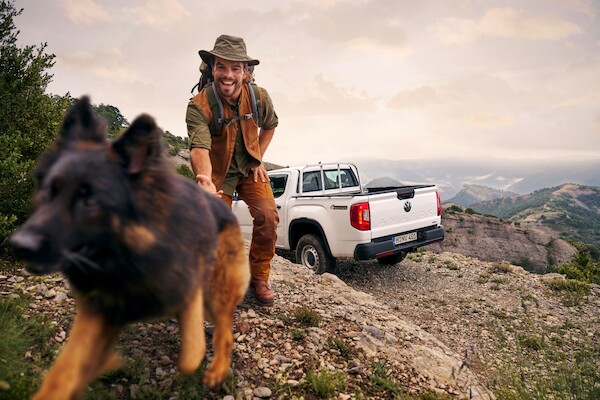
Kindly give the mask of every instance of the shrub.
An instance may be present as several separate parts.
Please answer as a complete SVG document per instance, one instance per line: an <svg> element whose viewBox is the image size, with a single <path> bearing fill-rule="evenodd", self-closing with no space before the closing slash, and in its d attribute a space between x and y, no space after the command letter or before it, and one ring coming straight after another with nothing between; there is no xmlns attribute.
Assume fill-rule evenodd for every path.
<svg viewBox="0 0 600 400"><path fill-rule="evenodd" d="M183 164L181 164L177 169L177 173L185 177L195 180L195 176L193 172L187 165Z"/></svg>
<svg viewBox="0 0 600 400"><path fill-rule="evenodd" d="M575 244L578 251L577 252L569 263L563 264L555 267L556 272L564 274L567 278L576 280L582 282L600 284L600 261L593 259L590 247L582 244Z"/></svg>
<svg viewBox="0 0 600 400"><path fill-rule="evenodd" d="M320 315L315 311L305 306L301 306L296 309L294 313L296 321L300 322L302 325L310 327L317 327L320 323L322 319Z"/></svg>
<svg viewBox="0 0 600 400"><path fill-rule="evenodd" d="M21 14L22 10L16 11L13 2L0 1L0 18L2 25L0 32L0 124L1 128L0 133L0 236L0 253L6 253L5 238L28 218L30 210L30 199L33 191L34 183L32 172L39 154L52 142L63 115L68 105L70 96L62 97L45 95L45 91L53 76L46 71L54 65L54 55L45 53L46 45L17 47L17 37L19 33L14 24L13 19Z"/></svg>
<svg viewBox="0 0 600 400"><path fill-rule="evenodd" d="M319 398L330 398L338 391L343 390L345 385L345 377L341 372L335 371L324 370L320 372L315 372L311 370L307 373L306 382L307 387Z"/></svg>

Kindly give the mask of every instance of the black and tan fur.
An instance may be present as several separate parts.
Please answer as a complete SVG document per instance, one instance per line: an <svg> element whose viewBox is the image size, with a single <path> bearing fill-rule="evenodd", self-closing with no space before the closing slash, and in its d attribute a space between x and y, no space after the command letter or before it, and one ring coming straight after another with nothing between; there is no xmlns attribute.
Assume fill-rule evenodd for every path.
<svg viewBox="0 0 600 400"><path fill-rule="evenodd" d="M120 361L113 348L119 333L126 324L136 321L176 316L180 322L181 345L178 367L182 373L191 373L197 369L205 354L204 320L209 319L216 323L213 338L214 358L204 374L204 383L210 386L218 385L228 374L233 341L232 330L234 308L243 298L249 282L249 269L243 241L237 221L227 206L218 198L203 191L192 181L177 174L162 155L160 130L150 116L144 115L137 118L123 135L111 143L106 137L106 125L94 115L88 98L83 98L75 104L66 116L55 144L40 157L36 171L38 186L34 198L35 210L31 218L9 239L16 253L26 261L28 270L36 274L59 272L68 277L78 309L68 340L43 382L35 399L79 399L87 385L103 372L119 366Z"/></svg>

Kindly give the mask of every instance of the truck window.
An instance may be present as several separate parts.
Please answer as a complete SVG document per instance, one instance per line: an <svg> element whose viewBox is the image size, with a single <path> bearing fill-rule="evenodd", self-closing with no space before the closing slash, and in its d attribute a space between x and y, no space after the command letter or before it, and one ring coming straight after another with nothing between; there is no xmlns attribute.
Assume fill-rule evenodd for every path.
<svg viewBox="0 0 600 400"><path fill-rule="evenodd" d="M325 179L325 189L334 189L339 187L338 178L339 175L341 182L341 187L344 188L358 186L357 180L355 176L350 169L343 169L339 170L328 170L324 171Z"/></svg>
<svg viewBox="0 0 600 400"><path fill-rule="evenodd" d="M275 176L270 176L270 183L274 197L277 198L281 196L285 191L288 176L286 175L273 175Z"/></svg>
<svg viewBox="0 0 600 400"><path fill-rule="evenodd" d="M322 187L321 180L321 171L313 171L311 172L307 172L303 173L302 183L303 181L302 192L320 191Z"/></svg>

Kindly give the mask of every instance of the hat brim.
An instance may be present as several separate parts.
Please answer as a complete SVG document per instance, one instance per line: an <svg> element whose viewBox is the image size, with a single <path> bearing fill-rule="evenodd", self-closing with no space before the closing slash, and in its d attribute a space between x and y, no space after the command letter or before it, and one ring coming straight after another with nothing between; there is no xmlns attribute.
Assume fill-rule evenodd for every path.
<svg viewBox="0 0 600 400"><path fill-rule="evenodd" d="M204 50L200 50L198 53L202 60L208 65L212 65L212 62L215 56L229 61L242 62L246 63L250 66L259 65L260 61L255 59L249 58L233 58L229 56L221 54L214 52Z"/></svg>

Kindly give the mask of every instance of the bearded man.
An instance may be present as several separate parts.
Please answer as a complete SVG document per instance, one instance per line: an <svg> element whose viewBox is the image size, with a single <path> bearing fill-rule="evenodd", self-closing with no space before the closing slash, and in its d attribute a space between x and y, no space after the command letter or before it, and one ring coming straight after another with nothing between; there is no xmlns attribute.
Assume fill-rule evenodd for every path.
<svg viewBox="0 0 600 400"><path fill-rule="evenodd" d="M274 294L269 282L270 264L275 252L276 230L279 219L267 171L262 162L265 153L273 137L278 121L271 99L266 90L253 85L252 70L260 61L248 56L244 40L238 37L222 35L217 38L212 51L199 50L199 55L212 73L212 82L202 88L189 102L186 115L187 128L190 141L190 162L199 185L206 190L219 196L231 207L234 191L248 204L253 221L253 229L249 255L251 274L251 286L259 303L268 306L274 303Z"/></svg>

